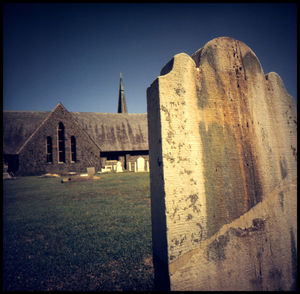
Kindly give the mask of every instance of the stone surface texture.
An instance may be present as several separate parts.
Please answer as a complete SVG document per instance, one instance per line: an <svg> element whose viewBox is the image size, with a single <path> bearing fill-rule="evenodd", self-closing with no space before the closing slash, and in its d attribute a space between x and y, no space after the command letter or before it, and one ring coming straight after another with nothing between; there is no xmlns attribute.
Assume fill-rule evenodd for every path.
<svg viewBox="0 0 300 294"><path fill-rule="evenodd" d="M19 168L16 176L43 174L46 173L53 173L66 174L69 172L77 172L86 171L86 167L93 166L98 170L100 169L100 148L91 138L77 123L73 118L72 114L65 109L63 105L60 102L50 113L48 116L32 134L18 151L19 157ZM58 163L57 130L59 122L63 122L65 130L65 163ZM53 163L46 163L46 140L47 136L52 136L53 156ZM77 159L76 163L71 162L71 136L75 136L76 140L76 149Z"/></svg>
<svg viewBox="0 0 300 294"><path fill-rule="evenodd" d="M148 123L149 135L153 253L156 283L159 288L175 290L290 290L296 288L297 260L297 116L294 100L288 94L279 75L273 72L265 75L258 59L252 50L242 42L222 36L212 40L190 57L184 53L177 54L162 70L160 75L147 90Z"/></svg>

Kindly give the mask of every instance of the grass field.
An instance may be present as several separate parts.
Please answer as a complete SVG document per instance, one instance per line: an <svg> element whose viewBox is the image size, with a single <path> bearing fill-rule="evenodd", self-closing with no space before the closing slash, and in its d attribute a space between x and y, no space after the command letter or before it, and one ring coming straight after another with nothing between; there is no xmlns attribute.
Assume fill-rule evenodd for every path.
<svg viewBox="0 0 300 294"><path fill-rule="evenodd" d="M70 290L83 291L118 290L153 290L153 276L150 207L149 173L121 173L101 175L99 180L79 181L72 181L62 184L59 178L26 177L3 181L3 290Z"/></svg>

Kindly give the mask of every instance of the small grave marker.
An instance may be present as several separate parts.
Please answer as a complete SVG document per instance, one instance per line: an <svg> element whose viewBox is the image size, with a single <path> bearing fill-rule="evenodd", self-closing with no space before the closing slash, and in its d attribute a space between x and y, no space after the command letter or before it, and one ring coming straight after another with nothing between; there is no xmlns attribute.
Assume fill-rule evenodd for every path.
<svg viewBox="0 0 300 294"><path fill-rule="evenodd" d="M117 174L119 172L123 172L122 164L119 160L117 163L116 170Z"/></svg>
<svg viewBox="0 0 300 294"><path fill-rule="evenodd" d="M143 157L139 157L137 160L137 171L140 172L144 172L145 170L145 161Z"/></svg>
<svg viewBox="0 0 300 294"><path fill-rule="evenodd" d="M89 177L93 177L94 176L96 172L95 167L89 167L88 166L87 171Z"/></svg>

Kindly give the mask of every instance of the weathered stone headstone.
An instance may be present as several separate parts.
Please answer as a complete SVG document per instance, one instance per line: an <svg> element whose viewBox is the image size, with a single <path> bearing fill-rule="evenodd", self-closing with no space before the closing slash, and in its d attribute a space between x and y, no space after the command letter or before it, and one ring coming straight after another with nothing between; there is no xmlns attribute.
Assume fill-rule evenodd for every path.
<svg viewBox="0 0 300 294"><path fill-rule="evenodd" d="M257 57L247 45L231 38L221 37L209 42L191 57L183 53L177 55L162 69L161 74L147 90L147 99L150 157L151 203L153 258L157 288L176 290L289 290L296 288L297 264L297 167L297 115L294 101L287 93L281 78L275 72L265 75Z"/></svg>
<svg viewBox="0 0 300 294"><path fill-rule="evenodd" d="M145 170L145 161L143 157L139 157L137 160L137 171L140 172L144 172Z"/></svg>
<svg viewBox="0 0 300 294"><path fill-rule="evenodd" d="M94 176L96 172L95 167L89 167L88 166L87 171L89 177L93 177Z"/></svg>
<svg viewBox="0 0 300 294"><path fill-rule="evenodd" d="M123 172L122 163L119 161L118 160L116 167L116 172Z"/></svg>

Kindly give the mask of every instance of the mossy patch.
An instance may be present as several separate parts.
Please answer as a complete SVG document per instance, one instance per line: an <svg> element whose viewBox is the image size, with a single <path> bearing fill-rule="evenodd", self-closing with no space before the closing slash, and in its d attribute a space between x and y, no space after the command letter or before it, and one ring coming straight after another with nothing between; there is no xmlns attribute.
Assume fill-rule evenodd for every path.
<svg viewBox="0 0 300 294"><path fill-rule="evenodd" d="M209 125L208 130L206 132L205 123L201 121L200 126L200 132L203 148L204 174L205 180L207 223L208 237L212 235L219 230L222 226L243 214L244 193L243 188L243 180L241 176L241 172L238 159L238 153L236 145L236 140L232 130L227 126L223 127L215 122Z"/></svg>
<svg viewBox="0 0 300 294"><path fill-rule="evenodd" d="M225 252L225 248L230 239L228 234L224 235L222 235L215 240L208 246L207 255L208 260L218 261L227 259L226 258Z"/></svg>
<svg viewBox="0 0 300 294"><path fill-rule="evenodd" d="M221 98L225 96L225 88L220 75L219 72L217 60L217 53L218 55L217 49L209 45L203 52L200 59L200 63L199 67L202 68L206 62L214 72L213 76L214 80L209 85L206 76L206 72L203 70L201 70L200 77L196 80L196 92L198 100L198 108L202 109L208 106L210 97L208 89L213 85L212 89L216 89L218 94L216 95ZM197 84L197 83L201 83L201 87Z"/></svg>
<svg viewBox="0 0 300 294"><path fill-rule="evenodd" d="M198 100L198 107L201 109L203 109L208 105L209 95L207 88L205 76L203 75L201 75L201 79L200 80L202 88L201 86L201 88L196 84L196 92Z"/></svg>
<svg viewBox="0 0 300 294"><path fill-rule="evenodd" d="M262 69L260 64L257 58L253 53L249 52L248 53L247 52L243 58L243 63L245 68L247 72L249 72L254 75L262 72Z"/></svg>
<svg viewBox="0 0 300 294"><path fill-rule="evenodd" d="M204 51L201 57L201 61L205 59L206 59L209 65L215 70L217 70L217 65L216 58L215 58L217 54L217 49L212 46L207 46L206 50Z"/></svg>
<svg viewBox="0 0 300 294"><path fill-rule="evenodd" d="M283 158L281 159L280 160L280 167L281 175L282 179L286 178L288 173L287 172L287 166L286 162L284 158Z"/></svg>

